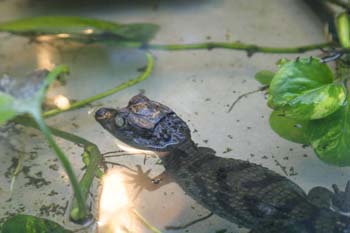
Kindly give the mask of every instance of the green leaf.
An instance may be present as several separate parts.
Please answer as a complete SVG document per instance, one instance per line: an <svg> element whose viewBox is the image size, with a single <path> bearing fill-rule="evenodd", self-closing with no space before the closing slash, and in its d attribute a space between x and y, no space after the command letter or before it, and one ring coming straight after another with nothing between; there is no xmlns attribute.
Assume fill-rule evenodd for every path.
<svg viewBox="0 0 350 233"><path fill-rule="evenodd" d="M329 67L316 58L303 58L283 63L270 84L268 105L273 108L281 111L288 117L304 120L317 119L323 118L333 113L342 106L345 99L346 93L344 86L340 84L333 83L333 75Z"/></svg>
<svg viewBox="0 0 350 233"><path fill-rule="evenodd" d="M14 98L13 98L9 95L0 92L0 125L4 123L8 120L16 116L16 112L13 108L12 106L14 105Z"/></svg>
<svg viewBox="0 0 350 233"><path fill-rule="evenodd" d="M273 111L270 116L269 122L271 127L277 134L283 138L293 142L304 144L309 144L308 133L308 125L309 121L298 120L286 117L282 112L277 111Z"/></svg>
<svg viewBox="0 0 350 233"><path fill-rule="evenodd" d="M3 103L0 107L0 112L8 110L11 114L7 114L5 120L9 120L10 118L23 113L28 113L32 116L36 123L47 139L50 146L52 147L63 166L71 182L77 200L78 206L76 209L76 215L79 220L86 219L88 216L84 198L77 179L67 157L59 147L55 141L49 129L43 119L41 106L47 90L50 84L60 75L68 72L68 68L65 66L58 66L49 73L47 70L41 70L34 72L21 82L12 78L6 77L0 80L0 95L8 97L4 99Z"/></svg>
<svg viewBox="0 0 350 233"><path fill-rule="evenodd" d="M343 48L350 48L350 18L348 14L348 12L344 12L340 14L339 14L336 19L337 27L337 31L339 39L339 41Z"/></svg>
<svg viewBox="0 0 350 233"><path fill-rule="evenodd" d="M91 18L70 16L44 16L42 17L37 17L27 18L6 22L0 24L0 31L7 32L20 35L29 36L52 35L54 39L69 39L82 42L114 41L123 41L146 42L152 39L159 29L159 25L145 23L125 24L121 24L103 20Z"/></svg>
<svg viewBox="0 0 350 233"><path fill-rule="evenodd" d="M260 84L265 85L270 85L271 82L275 74L274 72L267 70L263 70L261 71L260 71L256 73L255 78Z"/></svg>
<svg viewBox="0 0 350 233"><path fill-rule="evenodd" d="M290 60L286 58L282 58L280 59L276 62L276 64L279 68L280 67L289 62L290 62Z"/></svg>
<svg viewBox="0 0 350 233"><path fill-rule="evenodd" d="M16 215L16 216L9 218L3 225L1 231L3 233L49 233L47 232L54 233L70 233L74 232L63 228L63 227L58 224L54 222L49 220L28 215Z"/></svg>
<svg viewBox="0 0 350 233"><path fill-rule="evenodd" d="M318 120L310 121L309 125L310 133L310 142L313 147L315 152L321 160L327 163L339 166L350 166L350 109L349 102L348 102L337 111L331 115L325 118Z"/></svg>
<svg viewBox="0 0 350 233"><path fill-rule="evenodd" d="M29 113L33 115L41 115L41 104L48 86L62 73L67 72L67 68L64 66L59 66L50 73L46 70L39 70L32 73L28 75L20 81L6 76L0 79L0 124L2 124L18 115L25 113Z"/></svg>

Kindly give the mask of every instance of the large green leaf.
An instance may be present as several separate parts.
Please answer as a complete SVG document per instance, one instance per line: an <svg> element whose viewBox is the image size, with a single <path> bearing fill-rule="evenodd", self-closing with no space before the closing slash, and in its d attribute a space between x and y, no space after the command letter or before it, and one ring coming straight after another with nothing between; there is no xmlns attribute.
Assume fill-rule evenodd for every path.
<svg viewBox="0 0 350 233"><path fill-rule="evenodd" d="M71 233L74 231L70 231L65 229L61 226L58 224L54 222L49 220L28 215L16 215L16 216L9 218L3 225L1 229L1 233Z"/></svg>
<svg viewBox="0 0 350 233"><path fill-rule="evenodd" d="M17 115L25 113L29 113L35 116L41 115L41 104L48 86L62 73L68 72L67 67L63 66L59 66L49 73L47 70L39 70L32 73L28 75L20 81L6 76L0 79L0 125L11 119Z"/></svg>
<svg viewBox="0 0 350 233"><path fill-rule="evenodd" d="M99 19L70 16L44 16L42 17L37 17L27 18L1 23L0 24L0 31L9 32L15 34L27 36L52 35L56 39L70 39L84 42L105 41L124 41L147 42L152 39L155 34L159 29L159 25L145 23L125 24L121 24Z"/></svg>
<svg viewBox="0 0 350 233"><path fill-rule="evenodd" d="M258 72L257 72L255 76L255 78L260 84L265 85L270 85L271 82L275 74L274 72L267 70L262 70Z"/></svg>
<svg viewBox="0 0 350 233"><path fill-rule="evenodd" d="M283 63L270 84L269 106L284 113L288 117L305 120L316 119L323 118L333 113L342 106L345 99L345 89L343 85L334 83L333 75L329 67L316 58L302 58L294 61L290 61Z"/></svg>
<svg viewBox="0 0 350 233"><path fill-rule="evenodd" d="M349 102L348 102L333 114L325 118L313 121L310 121L309 125L310 133L309 131L311 144L319 158L323 161L327 163L339 166L350 166L350 109Z"/></svg>
<svg viewBox="0 0 350 233"><path fill-rule="evenodd" d="M281 137L294 142L304 144L309 144L308 133L308 125L309 121L298 120L287 117L282 113L278 111L273 111L270 116L269 122L272 129Z"/></svg>

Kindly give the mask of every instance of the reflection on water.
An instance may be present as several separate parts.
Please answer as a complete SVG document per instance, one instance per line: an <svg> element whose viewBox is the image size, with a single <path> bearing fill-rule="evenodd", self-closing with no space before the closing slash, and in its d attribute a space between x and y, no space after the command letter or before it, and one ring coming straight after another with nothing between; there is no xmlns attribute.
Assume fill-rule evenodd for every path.
<svg viewBox="0 0 350 233"><path fill-rule="evenodd" d="M70 106L70 102L68 98L66 96L62 95L58 95L54 97L54 103L57 107L58 108L64 110L64 109L68 109Z"/></svg>
<svg viewBox="0 0 350 233"><path fill-rule="evenodd" d="M99 213L98 222L99 232L110 233L119 233L131 231L134 232L135 228L133 225L132 216L130 212L131 204L127 190L124 184L124 178L122 173L115 169L111 170L104 176L102 184L102 190L99 203Z"/></svg>
<svg viewBox="0 0 350 233"><path fill-rule="evenodd" d="M37 65L38 69L46 69L50 70L54 68L55 66L56 65L52 62L53 58L53 55L51 49L50 50L47 46L39 45L40 46L36 46L37 52ZM51 40L47 37L46 37L42 39L44 39L47 41ZM44 37L43 35L42 37Z"/></svg>

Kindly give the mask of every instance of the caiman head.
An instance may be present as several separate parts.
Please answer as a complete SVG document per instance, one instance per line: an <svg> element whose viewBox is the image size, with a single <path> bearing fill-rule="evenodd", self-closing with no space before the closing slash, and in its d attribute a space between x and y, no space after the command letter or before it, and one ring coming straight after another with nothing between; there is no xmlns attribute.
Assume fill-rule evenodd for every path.
<svg viewBox="0 0 350 233"><path fill-rule="evenodd" d="M170 151L191 138L190 131L186 123L169 108L162 104L151 100L141 94L139 94L131 98L127 106L121 109L103 108L98 109L95 114L95 118L105 129L122 142L132 147L143 150L166 152Z"/></svg>

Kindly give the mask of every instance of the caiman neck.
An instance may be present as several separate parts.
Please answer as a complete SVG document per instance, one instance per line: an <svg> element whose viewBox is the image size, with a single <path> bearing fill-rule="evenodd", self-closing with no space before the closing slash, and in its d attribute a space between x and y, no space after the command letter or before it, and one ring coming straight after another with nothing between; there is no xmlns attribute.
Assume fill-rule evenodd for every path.
<svg viewBox="0 0 350 233"><path fill-rule="evenodd" d="M188 140L183 143L175 148L171 151L166 154L159 154L160 159L162 160L163 164L166 168L167 169L176 169L180 167L184 167L199 159L201 159L205 155L201 153L200 152L196 144L191 140Z"/></svg>
<svg viewBox="0 0 350 233"><path fill-rule="evenodd" d="M200 156L199 149L198 151L198 147L190 138L183 143L178 146L175 150L178 150L183 152L189 156L193 156L195 157Z"/></svg>

